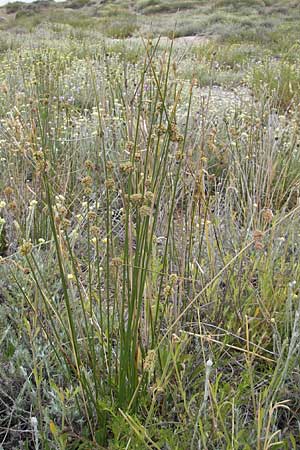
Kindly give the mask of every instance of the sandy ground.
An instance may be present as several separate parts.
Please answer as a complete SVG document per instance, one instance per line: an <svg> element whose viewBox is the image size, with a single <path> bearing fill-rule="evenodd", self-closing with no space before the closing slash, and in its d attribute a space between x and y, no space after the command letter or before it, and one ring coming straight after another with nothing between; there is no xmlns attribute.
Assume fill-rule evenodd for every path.
<svg viewBox="0 0 300 450"><path fill-rule="evenodd" d="M174 39L174 43L177 44L185 44L188 46L197 45L201 44L204 45L208 43L212 40L212 37L203 36L197 35L192 35L194 36L190 36L178 37ZM126 42L133 43L139 43L143 42L141 37L135 37L137 36L133 37L125 38ZM166 37L167 36L163 36L159 38L161 44L166 44L170 43L170 38ZM112 38L107 38L105 39L113 43L114 42L124 42L124 39ZM153 38L152 41L156 42L157 38ZM145 40L147 40L146 37Z"/></svg>

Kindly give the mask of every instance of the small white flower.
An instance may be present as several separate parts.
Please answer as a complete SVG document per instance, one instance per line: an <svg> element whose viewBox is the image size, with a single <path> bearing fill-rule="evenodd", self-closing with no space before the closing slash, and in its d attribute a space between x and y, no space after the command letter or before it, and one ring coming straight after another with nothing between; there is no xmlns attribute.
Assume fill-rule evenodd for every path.
<svg viewBox="0 0 300 450"><path fill-rule="evenodd" d="M33 416L33 417L30 418L30 422L33 428L36 428L38 423L38 422L37 418Z"/></svg>
<svg viewBox="0 0 300 450"><path fill-rule="evenodd" d="M38 204L37 200L34 199L30 201L30 203L29 208L32 209Z"/></svg>

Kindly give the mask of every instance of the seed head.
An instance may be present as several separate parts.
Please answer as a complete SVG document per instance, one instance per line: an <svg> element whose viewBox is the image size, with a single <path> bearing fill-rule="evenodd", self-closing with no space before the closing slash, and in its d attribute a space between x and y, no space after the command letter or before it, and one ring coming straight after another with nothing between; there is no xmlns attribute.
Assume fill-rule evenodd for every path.
<svg viewBox="0 0 300 450"><path fill-rule="evenodd" d="M107 161L106 166L107 170L110 171L114 168L114 165L112 161Z"/></svg>
<svg viewBox="0 0 300 450"><path fill-rule="evenodd" d="M19 249L22 256L26 256L30 254L32 250L33 246L33 245L31 241L27 241L23 240L23 242Z"/></svg>
<svg viewBox="0 0 300 450"><path fill-rule="evenodd" d="M261 241L261 240L263 236L263 232L259 230L255 230L253 234L253 238L255 242L260 241Z"/></svg>
<svg viewBox="0 0 300 450"><path fill-rule="evenodd" d="M140 209L139 212L140 210L140 215L143 217L147 216L151 216L152 214L152 209L149 207L145 205L143 205L143 207L142 205Z"/></svg>
<svg viewBox="0 0 300 450"><path fill-rule="evenodd" d="M68 228L68 226L69 228L71 224L70 220L69 220L65 218L63 218L60 223L61 230L64 230Z"/></svg>
<svg viewBox="0 0 300 450"><path fill-rule="evenodd" d="M89 220L93 221L94 220L97 218L97 214L93 211L89 211L87 215Z"/></svg>
<svg viewBox="0 0 300 450"><path fill-rule="evenodd" d="M267 208L263 210L262 216L265 222L268 223L272 222L272 220L274 216L272 210L268 208Z"/></svg>
<svg viewBox="0 0 300 450"><path fill-rule="evenodd" d="M173 273L171 273L169 279L171 284L173 285L177 282L178 278L177 274Z"/></svg>
<svg viewBox="0 0 300 450"><path fill-rule="evenodd" d="M134 194L133 193L130 197L130 201L134 204L138 204L142 203L143 199L143 198L142 194L138 193Z"/></svg>
<svg viewBox="0 0 300 450"><path fill-rule="evenodd" d="M163 106L164 106L162 102L158 102L156 107L156 111L159 113L161 113L163 110Z"/></svg>
<svg viewBox="0 0 300 450"><path fill-rule="evenodd" d="M129 153L130 152L134 149L134 143L132 141L128 141L126 144L126 149Z"/></svg>
<svg viewBox="0 0 300 450"><path fill-rule="evenodd" d="M145 199L149 202L151 203L153 201L154 197L154 193L151 191L146 191L145 194Z"/></svg>
<svg viewBox="0 0 300 450"><path fill-rule="evenodd" d="M167 128L163 125L160 125L155 128L155 129L157 136L159 136L165 134L167 132Z"/></svg>
<svg viewBox="0 0 300 450"><path fill-rule="evenodd" d="M141 153L140 152L136 152L136 154L134 156L135 161L139 162L141 159Z"/></svg>
<svg viewBox="0 0 300 450"><path fill-rule="evenodd" d="M91 177L90 176L86 176L81 179L81 184L82 184L84 188L84 191L88 196L91 192L91 187L93 182Z"/></svg>
<svg viewBox="0 0 300 450"><path fill-rule="evenodd" d="M170 296L172 292L172 287L169 285L167 285L164 289L164 297L166 298Z"/></svg>
<svg viewBox="0 0 300 450"><path fill-rule="evenodd" d="M48 161L44 160L37 160L36 165L36 169L38 173L43 172L48 172L50 166L49 165Z"/></svg>
<svg viewBox="0 0 300 450"><path fill-rule="evenodd" d="M156 354L155 350L151 349L153 350L149 350L146 356L144 363L144 369L145 371L149 371L151 372L154 368L156 358Z"/></svg>
<svg viewBox="0 0 300 450"><path fill-rule="evenodd" d="M112 178L108 178L105 182L105 187L108 189L112 189L115 185L115 183L113 179Z"/></svg>
<svg viewBox="0 0 300 450"><path fill-rule="evenodd" d="M11 201L8 205L8 209L11 211L15 211L17 208L17 203L15 201Z"/></svg>
<svg viewBox="0 0 300 450"><path fill-rule="evenodd" d="M82 178L81 181L82 185L85 187L90 187L92 184L92 178L90 176L86 176Z"/></svg>
<svg viewBox="0 0 300 450"><path fill-rule="evenodd" d="M169 127L168 131L169 133L170 141L173 142L179 142L183 141L183 137L179 132L176 123L172 123Z"/></svg>
<svg viewBox="0 0 300 450"><path fill-rule="evenodd" d="M35 150L37 151L33 151L33 157L34 157L36 161L44 160L45 156L43 151L41 150Z"/></svg>
<svg viewBox="0 0 300 450"><path fill-rule="evenodd" d="M85 164L86 169L90 170L94 170L95 169L95 165L89 160L86 160L84 164Z"/></svg>
<svg viewBox="0 0 300 450"><path fill-rule="evenodd" d="M120 168L121 172L123 172L125 174L129 174L133 171L133 167L134 168L132 163L130 162L132 161L128 161L126 162L125 162L121 164L120 163Z"/></svg>
<svg viewBox="0 0 300 450"><path fill-rule="evenodd" d="M262 250L264 247L263 243L260 241L255 241L255 249L258 250Z"/></svg>
<svg viewBox="0 0 300 450"><path fill-rule="evenodd" d="M181 161L184 157L184 153L181 151L177 151L175 154L175 160L177 161Z"/></svg>
<svg viewBox="0 0 300 450"><path fill-rule="evenodd" d="M111 265L114 267L118 267L122 266L123 262L122 258L118 257L116 257L111 260Z"/></svg>
<svg viewBox="0 0 300 450"><path fill-rule="evenodd" d="M91 230L91 235L95 237L98 237L99 236L101 232L100 228L96 226L92 226L90 232Z"/></svg>
<svg viewBox="0 0 300 450"><path fill-rule="evenodd" d="M256 250L262 250L264 246L262 242L263 235L264 235L262 231L258 230L255 230L253 234L254 244Z"/></svg>
<svg viewBox="0 0 300 450"><path fill-rule="evenodd" d="M7 197L10 197L13 193L14 192L12 188L10 186L6 186L8 187L5 187L3 193L4 191L4 195Z"/></svg>
<svg viewBox="0 0 300 450"><path fill-rule="evenodd" d="M57 210L60 215L64 217L66 217L68 213L67 208L63 205L59 204L58 206L57 204Z"/></svg>

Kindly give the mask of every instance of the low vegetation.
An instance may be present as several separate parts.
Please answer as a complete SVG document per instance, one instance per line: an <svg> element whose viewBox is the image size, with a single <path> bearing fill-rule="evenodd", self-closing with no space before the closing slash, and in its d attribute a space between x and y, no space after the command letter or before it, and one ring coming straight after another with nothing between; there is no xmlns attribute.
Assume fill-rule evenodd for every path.
<svg viewBox="0 0 300 450"><path fill-rule="evenodd" d="M232 1L201 1L177 2L159 1L117 2L121 22L112 13L113 2L94 4L72 0L72 4L44 7L25 17L23 5L14 5L0 39L0 349L0 446L3 450L148 449L174 450L257 449L298 449L300 445L300 372L299 229L300 195L299 46L296 29L298 4L290 2L242 1L237 9ZM184 39L185 27L205 22L206 36ZM161 33L171 37L153 38L162 23ZM176 10L183 10L175 28Z"/></svg>

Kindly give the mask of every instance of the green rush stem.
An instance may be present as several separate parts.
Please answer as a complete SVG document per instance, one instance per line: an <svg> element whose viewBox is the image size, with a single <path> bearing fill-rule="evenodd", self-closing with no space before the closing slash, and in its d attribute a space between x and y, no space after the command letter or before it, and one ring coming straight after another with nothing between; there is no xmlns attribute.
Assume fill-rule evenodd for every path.
<svg viewBox="0 0 300 450"><path fill-rule="evenodd" d="M55 244L56 251L58 262L64 298L67 311L68 322L70 329L70 339L72 347L75 360L77 375L81 387L83 399L86 410L86 416L88 421L91 434L93 435L93 429L92 425L90 421L90 416L91 412L88 412L87 407L87 403L85 395L85 390L88 391L90 390L88 384L84 382L85 381L85 375L83 381L82 363L80 358L75 325L72 312L71 304L68 292L68 288L64 269L63 264L63 260L57 234L54 218L54 213L52 205L50 185L49 185L47 177L45 172L43 178L45 187L47 202L48 207L50 215L50 221ZM89 392L89 398L93 401L93 396Z"/></svg>
<svg viewBox="0 0 300 450"><path fill-rule="evenodd" d="M138 321L137 308L137 293L139 278L135 268L133 268L132 285L130 293L130 278L127 278L128 296L128 319L126 332L124 324L125 302L126 299L125 295L126 289L125 278L129 273L126 274L126 269L124 266L123 273L123 285L122 312L122 327L120 347L120 381L119 392L121 392L120 399L120 405L123 406L124 400L128 402L131 396L131 391L135 389L137 379L137 375L135 365L135 349L132 345L136 345L136 339L133 339L132 333L133 319ZM138 142L140 118L142 113L143 90L147 59L145 59L140 84L140 90L134 144L131 159L133 165ZM128 210L126 209L125 239L124 250L124 258L127 263L129 262L129 247L131 243L129 240L129 206ZM132 190L132 172L128 177L127 191L128 199L129 203ZM138 181L136 177L136 191L138 188ZM128 378L126 383L126 374ZM127 271L130 271L128 266ZM124 398L125 391L125 400Z"/></svg>
<svg viewBox="0 0 300 450"><path fill-rule="evenodd" d="M163 265L162 272L166 272L167 257L168 245L170 234L171 225L175 204L176 194L177 190L177 186L179 181L183 158L181 158L178 164L174 185L172 198L171 202L171 206L168 219L168 223L166 239L165 248L163 259ZM182 152L184 152L186 141L187 136L189 119L190 115L192 98L192 88L191 86L190 93L188 107L186 123L183 140L182 145ZM158 301L160 301L161 296L162 292L163 282L163 277L161 277L159 288ZM158 312L159 308L157 306L154 324L154 330L157 324L158 318Z"/></svg>
<svg viewBox="0 0 300 450"><path fill-rule="evenodd" d="M110 196L107 187L105 191L106 209L106 294L107 324L107 343L108 347L107 351L108 355L108 374L109 384L112 389L112 369L111 365L112 359L111 324L110 323L110 242L111 238L110 233ZM99 133L101 140L104 165L105 179L107 180L108 173L107 166L107 158L104 139L104 132L102 126L102 118L99 106L99 100L95 77L94 73L91 72L93 88L96 101L96 107L97 109Z"/></svg>

